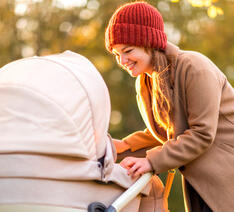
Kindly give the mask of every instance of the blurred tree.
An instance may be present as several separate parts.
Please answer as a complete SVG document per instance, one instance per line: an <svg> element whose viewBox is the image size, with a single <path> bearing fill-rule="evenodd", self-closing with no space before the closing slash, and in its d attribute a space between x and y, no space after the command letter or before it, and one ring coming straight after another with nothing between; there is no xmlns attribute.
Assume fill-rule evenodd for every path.
<svg viewBox="0 0 234 212"><path fill-rule="evenodd" d="M207 8L207 13L210 18L214 18L219 15L223 15L223 9L221 7L214 5L220 0L187 0L189 4L190 3L193 7L206 8ZM171 2L176 3L177 3L181 0L171 0Z"/></svg>
<svg viewBox="0 0 234 212"><path fill-rule="evenodd" d="M91 60L102 74L109 88L112 106L112 114L110 122L110 132L113 137L121 138L136 130L144 129L144 124L139 114L135 98L135 89L134 80L123 71L116 65L115 58L105 50L104 39L105 28L112 14L118 6L129 1L119 0L79 0L75 1L67 0L0 0L0 30L1 34L0 43L0 64L1 66L13 60L34 55L43 55L61 52L68 49L81 54L85 56ZM168 40L178 45L183 49L191 50L195 50L205 54L214 61L227 76L234 86L234 27L231 27L234 19L234 0L201 0L197 1L189 0L148 0L148 2L157 7L162 14L165 21L165 30L168 36ZM180 183L179 174L177 174L169 201L169 206L172 212L184 211ZM165 173L160 176L165 179Z"/></svg>

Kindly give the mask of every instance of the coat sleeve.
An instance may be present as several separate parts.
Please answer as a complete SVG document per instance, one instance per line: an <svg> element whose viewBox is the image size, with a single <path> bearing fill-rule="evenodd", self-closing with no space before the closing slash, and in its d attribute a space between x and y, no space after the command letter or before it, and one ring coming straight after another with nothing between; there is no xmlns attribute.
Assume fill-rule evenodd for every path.
<svg viewBox="0 0 234 212"><path fill-rule="evenodd" d="M215 138L218 122L220 102L221 102L222 84L217 71L214 71L214 65L213 64L212 69L208 63L207 70L205 65L197 67L191 67L186 71L184 83L185 92L184 92L186 104L188 128L185 132L176 138L168 141L162 146L154 148L148 151L147 152L147 156L156 174L185 165L195 159L208 150Z"/></svg>
<svg viewBox="0 0 234 212"><path fill-rule="evenodd" d="M143 131L138 131L133 133L122 139L125 142L130 145L131 151L133 152L143 148L159 146L159 145L161 146L162 144L154 138L148 129L147 128Z"/></svg>

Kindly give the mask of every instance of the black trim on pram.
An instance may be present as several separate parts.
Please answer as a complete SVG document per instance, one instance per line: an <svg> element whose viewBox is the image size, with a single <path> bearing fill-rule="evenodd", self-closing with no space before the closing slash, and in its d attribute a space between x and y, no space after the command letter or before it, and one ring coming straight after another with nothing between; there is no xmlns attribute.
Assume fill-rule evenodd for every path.
<svg viewBox="0 0 234 212"><path fill-rule="evenodd" d="M106 212L116 212L116 210L112 205L108 207L105 211Z"/></svg>
<svg viewBox="0 0 234 212"><path fill-rule="evenodd" d="M97 162L100 162L103 167L104 165L104 163L105 155L97 160L99 161Z"/></svg>
<svg viewBox="0 0 234 212"><path fill-rule="evenodd" d="M106 207L103 203L99 202L94 202L90 204L89 204L88 208L88 212L105 212L106 211Z"/></svg>
<svg viewBox="0 0 234 212"><path fill-rule="evenodd" d="M88 212L116 212L116 210L111 204L107 209L105 205L99 202L95 202L91 203L88 207Z"/></svg>

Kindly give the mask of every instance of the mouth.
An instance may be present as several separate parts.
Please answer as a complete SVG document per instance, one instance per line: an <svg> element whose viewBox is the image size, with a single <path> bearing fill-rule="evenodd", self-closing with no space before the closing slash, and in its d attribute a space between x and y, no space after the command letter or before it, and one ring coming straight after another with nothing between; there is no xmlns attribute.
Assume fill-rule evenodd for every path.
<svg viewBox="0 0 234 212"><path fill-rule="evenodd" d="M128 64L124 66L125 68L129 70L133 70L134 66L135 66L136 62L134 62L129 64Z"/></svg>

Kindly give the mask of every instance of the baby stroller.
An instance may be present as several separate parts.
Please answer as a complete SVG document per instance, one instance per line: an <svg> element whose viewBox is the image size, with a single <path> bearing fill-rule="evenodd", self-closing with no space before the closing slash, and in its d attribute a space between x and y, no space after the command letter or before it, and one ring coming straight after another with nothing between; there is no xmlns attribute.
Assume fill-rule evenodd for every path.
<svg viewBox="0 0 234 212"><path fill-rule="evenodd" d="M69 50L61 54L39 57L33 57L19 60L8 64L1 68L0 73L0 176L0 211L28 211L79 212L88 211L92 212L111 211L136 212L140 210L141 195L148 195L152 184L148 183L151 177L151 173L145 175L133 186L134 182L120 165L115 163L116 154L108 132L110 113L110 100L108 90L101 76L94 66L84 57ZM130 191L123 192L130 187ZM160 184L158 188L163 189Z"/></svg>

